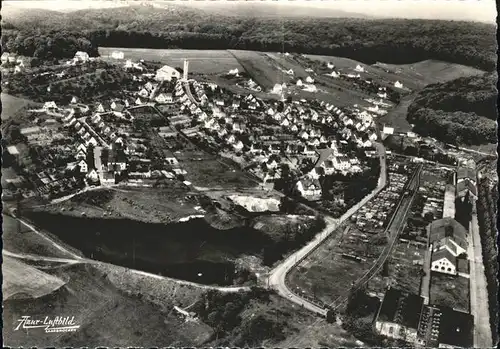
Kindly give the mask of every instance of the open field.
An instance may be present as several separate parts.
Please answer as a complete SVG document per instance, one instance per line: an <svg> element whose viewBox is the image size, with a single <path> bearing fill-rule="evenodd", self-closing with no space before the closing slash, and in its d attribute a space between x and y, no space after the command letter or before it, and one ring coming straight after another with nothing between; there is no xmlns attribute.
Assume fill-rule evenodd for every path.
<svg viewBox="0 0 500 349"><path fill-rule="evenodd" d="M231 160L218 159L213 155L202 153L198 151L183 151L175 154L179 162L181 168L188 173L183 177L197 187L200 187L238 189L252 188L257 186L257 182L250 179L249 175L244 173L234 165L227 163Z"/></svg>
<svg viewBox="0 0 500 349"><path fill-rule="evenodd" d="M378 125L386 125L394 128L396 132L407 132L412 130L412 127L406 118L408 108L415 97L415 93L407 96L403 97L399 104L393 109L389 110L387 114L377 119Z"/></svg>
<svg viewBox="0 0 500 349"><path fill-rule="evenodd" d="M160 187L152 188L123 187L119 188L97 190L84 193L74 197L70 200L55 205L47 206L46 211L55 213L65 211L65 214L73 216L82 216L82 212L88 217L126 218L149 223L168 223L190 215L199 214L193 207L198 206L197 195L189 195L190 191L183 185L173 180L165 180Z"/></svg>
<svg viewBox="0 0 500 349"><path fill-rule="evenodd" d="M388 285L396 285L409 292L415 294L419 294L420 292L421 274L422 266L417 263L423 262L425 248L420 247L415 244L400 240L398 244L394 247L388 266L388 276L383 276L381 272L369 282L368 286L369 290L378 294L383 295Z"/></svg>
<svg viewBox="0 0 500 349"><path fill-rule="evenodd" d="M116 288L105 273L90 265L74 265L74 266L55 269L54 274L69 280L66 285L51 295L31 301L11 300L4 303L4 322L3 335L6 340L5 345L16 347L24 346L51 347L88 347L107 346L112 347L178 345L200 345L209 338L212 332L206 324L195 322L186 322L171 308L175 303L175 296L167 293L162 298L163 308L146 299L147 290L135 286L130 290ZM18 318L26 313L36 319L51 318L62 315L75 317L76 324L81 326L76 332L62 333L45 333L43 329L23 330L14 331Z"/></svg>
<svg viewBox="0 0 500 349"><path fill-rule="evenodd" d="M252 79L263 88L264 92L273 88L275 84L287 83L292 79L289 76L285 74L276 67L271 58L264 53L252 51L229 50L229 52L234 56L243 68Z"/></svg>
<svg viewBox="0 0 500 349"><path fill-rule="evenodd" d="M2 92L1 95L1 101L2 107L1 116L1 120L6 120L12 117L23 108L32 105L38 104L29 100L13 96Z"/></svg>
<svg viewBox="0 0 500 349"><path fill-rule="evenodd" d="M426 60L420 62L409 64L399 65L379 63L376 66L386 69L394 73L414 80L426 85L439 82L443 82L463 77L483 74L484 71L471 67L458 64L434 60Z"/></svg>
<svg viewBox="0 0 500 349"><path fill-rule="evenodd" d="M244 70L232 54L225 50L198 50L176 49L156 49L124 48L99 47L99 53L103 56L109 56L113 51L118 50L123 52L125 59L130 59L134 61L138 61L142 59L146 61L157 61L175 67L183 67L183 63L184 59L189 60L189 72L208 74L216 74L227 73L229 70L237 68L241 71Z"/></svg>
<svg viewBox="0 0 500 349"><path fill-rule="evenodd" d="M21 299L38 298L51 293L64 285L65 281L41 271L35 268L6 255L3 255L2 271L3 277L3 282L2 289L4 301L10 299Z"/></svg>
<svg viewBox="0 0 500 349"><path fill-rule="evenodd" d="M430 284L430 303L433 304L441 305L450 307L460 311L469 312L470 305L469 296L469 279L459 276L453 276L432 272Z"/></svg>
<svg viewBox="0 0 500 349"><path fill-rule="evenodd" d="M16 219L6 215L2 215L3 220L2 229L3 248L14 253L20 253L35 254L50 257L71 258L72 256L61 251L55 247L46 239L37 234L24 225L20 223L20 234L18 231L18 224Z"/></svg>

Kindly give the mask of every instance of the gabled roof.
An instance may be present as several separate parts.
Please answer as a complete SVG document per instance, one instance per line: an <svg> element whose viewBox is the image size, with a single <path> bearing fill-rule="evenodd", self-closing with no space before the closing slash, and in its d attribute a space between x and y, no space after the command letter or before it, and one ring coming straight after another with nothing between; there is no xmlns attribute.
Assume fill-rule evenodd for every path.
<svg viewBox="0 0 500 349"><path fill-rule="evenodd" d="M423 305L423 298L417 295L405 293L405 292L392 288L387 290L379 310L377 320L391 322L403 325L417 330Z"/></svg>
<svg viewBox="0 0 500 349"><path fill-rule="evenodd" d="M462 181L457 184L457 193L459 196L463 195L466 191L470 191L474 196L477 196L477 188L474 184L467 180L463 181Z"/></svg>
<svg viewBox="0 0 500 349"><path fill-rule="evenodd" d="M467 246L466 238L467 230L459 222L454 219L450 217L446 217L438 220L433 221L429 226L429 233L430 231L429 239L430 243L435 243L433 242L439 241L447 237L447 231L448 229L451 238L460 246Z"/></svg>
<svg viewBox="0 0 500 349"><path fill-rule="evenodd" d="M442 249L438 251L432 253L431 260L432 262L437 261L438 261L444 258L448 260L451 263L455 265L456 265L456 257L447 249Z"/></svg>

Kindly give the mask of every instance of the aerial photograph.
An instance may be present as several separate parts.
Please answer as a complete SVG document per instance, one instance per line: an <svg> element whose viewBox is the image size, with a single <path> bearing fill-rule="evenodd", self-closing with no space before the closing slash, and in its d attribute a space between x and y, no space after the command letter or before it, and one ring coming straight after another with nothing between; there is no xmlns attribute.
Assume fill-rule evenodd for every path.
<svg viewBox="0 0 500 349"><path fill-rule="evenodd" d="M2 275L2 337L6 347L96 347L339 348L358 347L451 348L494 348L498 344L497 169L497 10L495 1L428 0L234 1L21 0L1 2Z"/></svg>

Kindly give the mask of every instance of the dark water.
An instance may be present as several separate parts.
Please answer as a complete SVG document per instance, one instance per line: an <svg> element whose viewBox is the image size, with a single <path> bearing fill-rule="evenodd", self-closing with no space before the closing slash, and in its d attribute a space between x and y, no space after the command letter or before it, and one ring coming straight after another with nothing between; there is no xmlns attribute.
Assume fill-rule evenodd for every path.
<svg viewBox="0 0 500 349"><path fill-rule="evenodd" d="M108 219L64 216L60 214L52 214L41 212L30 212L25 215L38 226L50 232L66 243L80 250L85 256L98 260L157 274L208 284L227 285L232 284L236 275L232 259L244 253L260 254L264 246L272 244L271 239L259 231L248 227L240 227L228 230L219 230L212 227L203 219L193 219L187 222L164 225L139 222L127 219Z"/></svg>

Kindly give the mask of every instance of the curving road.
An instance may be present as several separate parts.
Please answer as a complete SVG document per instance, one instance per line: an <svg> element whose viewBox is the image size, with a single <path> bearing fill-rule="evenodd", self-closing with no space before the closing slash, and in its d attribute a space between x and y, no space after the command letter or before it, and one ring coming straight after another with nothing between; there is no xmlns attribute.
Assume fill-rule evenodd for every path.
<svg viewBox="0 0 500 349"><path fill-rule="evenodd" d="M322 316L326 316L326 310L322 307L315 304L293 293L286 285L286 275L305 258L326 240L339 226L376 195L385 187L387 180L387 175L385 153L385 149L382 144L376 143L375 146L379 154L381 173L377 188L360 201L358 204L350 208L343 216L338 219L334 219L330 217L326 217L327 225L325 229L316 235L316 237L305 246L288 257L282 263L272 270L268 278L268 286L276 290L278 294L301 306Z"/></svg>

